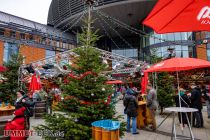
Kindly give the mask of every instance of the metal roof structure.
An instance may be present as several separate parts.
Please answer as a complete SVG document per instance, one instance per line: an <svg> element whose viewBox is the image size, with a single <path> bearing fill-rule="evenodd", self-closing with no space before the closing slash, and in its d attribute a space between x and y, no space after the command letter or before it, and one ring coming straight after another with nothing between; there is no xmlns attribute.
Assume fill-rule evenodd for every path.
<svg viewBox="0 0 210 140"><path fill-rule="evenodd" d="M22 33L26 33L32 35L36 35L53 40L58 41L62 41L62 42L71 44L76 45L76 40L75 36L70 33L65 33L58 29L42 24L29 20L19 17L6 13L0 11L0 29L8 29L15 32L16 31ZM45 44L38 43L33 40L30 40L18 39L15 37L8 37L1 34L0 37L0 39L5 41L15 43L22 44L26 44L32 46L38 47L40 48L53 49L52 46ZM64 50L66 49L62 50L60 51L66 51Z"/></svg>
<svg viewBox="0 0 210 140"><path fill-rule="evenodd" d="M93 5L96 9L100 9L104 12L115 17L120 20L127 23L128 24L132 24L134 25L141 20L145 18L155 4L157 0L95 0ZM48 24L60 29L65 27L70 22L71 22L74 17L78 17L87 7L86 0L52 0L49 10L48 15Z"/></svg>
<svg viewBox="0 0 210 140"><path fill-rule="evenodd" d="M51 75L56 76L57 76L60 74L69 73L69 71L64 70L63 66L66 64L72 63L72 59L73 59L78 56L77 54L73 52L73 50L74 49L59 53L54 56L49 57L45 59L42 59L38 61L33 62L30 64L20 66L23 68L29 67L30 65L33 66L34 69L36 73L41 74L43 73L39 68L45 65L50 65L52 66L51 71L52 72ZM101 49L95 48L100 54L102 59L105 60L109 60L113 62L114 63L124 64L128 64L129 63L133 67L125 68L122 66L118 68L113 71L115 74L116 72L127 73L136 72L136 66L141 66L145 65L145 63L141 61L139 61L135 59L130 58L120 55L106 51ZM50 70L49 73L50 75Z"/></svg>

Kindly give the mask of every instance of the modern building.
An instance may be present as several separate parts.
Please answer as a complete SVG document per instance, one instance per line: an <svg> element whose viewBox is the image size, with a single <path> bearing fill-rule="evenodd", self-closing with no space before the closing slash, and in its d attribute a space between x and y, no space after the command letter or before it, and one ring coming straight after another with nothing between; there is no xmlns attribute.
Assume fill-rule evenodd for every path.
<svg viewBox="0 0 210 140"><path fill-rule="evenodd" d="M204 58L200 56L200 50L196 47L198 43L193 40L196 38L194 33L190 32L177 33L159 34L154 33L153 30L141 24L141 23L149 13L152 9L155 4L156 4L157 0L95 0L91 16L95 21L93 27L100 30L99 34L103 36L98 43L98 47L106 50L126 56L134 58L141 60L149 60L151 53L155 52L158 55L162 57L167 57L172 52L176 57L196 57L204 59ZM72 0L52 0L49 11L48 16L48 25L52 26L59 29L64 30L68 32L78 32L82 23L77 19L82 18L87 7L85 0L78 1ZM75 23L77 27L71 27ZM173 52L170 50L174 48Z"/></svg>
<svg viewBox="0 0 210 140"><path fill-rule="evenodd" d="M208 32L196 33L187 32L181 33L157 34L153 32L153 30L142 25L141 22L145 19L158 0L95 0L95 2L91 14L92 19L95 19L93 27L100 30L98 35L102 35L101 39L97 42L97 46L102 49L115 53L140 60L150 60L150 56L154 51L158 56L166 57L172 53L177 57L196 57L208 60L210 60L210 47L208 43L202 42L210 37ZM52 0L49 10L48 17L48 23L45 25L35 22L2 12L0 12L0 65L8 61L12 53L16 53L19 52L25 56L25 63L29 63L53 55L58 52L68 50L77 46L78 41L77 34L80 30L82 25L82 20L87 14L87 6L85 0ZM170 51L174 48L173 52Z"/></svg>
<svg viewBox="0 0 210 140"><path fill-rule="evenodd" d="M73 35L69 33L64 33L61 31L52 27L35 22L25 19L9 14L2 12L0 12L0 65L1 65L9 60L12 54L20 52L25 58L25 63L30 63L44 58L53 55L57 52L68 50L75 47L76 45L76 41L74 35Z"/></svg>

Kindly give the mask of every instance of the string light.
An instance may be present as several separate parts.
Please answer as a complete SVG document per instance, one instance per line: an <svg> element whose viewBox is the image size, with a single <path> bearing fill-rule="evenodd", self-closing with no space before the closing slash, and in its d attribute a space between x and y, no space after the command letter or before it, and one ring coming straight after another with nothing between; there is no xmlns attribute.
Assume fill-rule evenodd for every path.
<svg viewBox="0 0 210 140"><path fill-rule="evenodd" d="M119 33L120 32L118 32L110 26L106 20L103 20L105 19L101 16L101 18L104 22L107 26L108 24L108 27L114 31L120 38L122 40L131 48L135 48L133 47L132 46L132 45L125 40ZM101 14L98 12L97 12L100 17Z"/></svg>
<svg viewBox="0 0 210 140"><path fill-rule="evenodd" d="M120 48L117 44L112 38L106 30L100 19L99 20L98 19L99 23L103 29L105 33L113 43L119 50Z"/></svg>

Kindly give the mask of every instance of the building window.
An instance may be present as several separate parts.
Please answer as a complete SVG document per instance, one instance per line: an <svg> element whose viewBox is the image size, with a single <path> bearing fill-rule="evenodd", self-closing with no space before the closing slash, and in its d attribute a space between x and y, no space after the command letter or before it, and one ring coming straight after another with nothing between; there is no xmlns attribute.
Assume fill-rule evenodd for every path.
<svg viewBox="0 0 210 140"><path fill-rule="evenodd" d="M207 44L207 60L210 61L210 44Z"/></svg>
<svg viewBox="0 0 210 140"><path fill-rule="evenodd" d="M12 55L14 54L18 54L19 49L18 48L17 44L9 43L4 43L4 56L3 61L6 63L10 60Z"/></svg>
<svg viewBox="0 0 210 140"><path fill-rule="evenodd" d="M137 59L138 54L136 53L138 53L137 49L113 49L112 52L113 53L127 57L134 58L132 59Z"/></svg>
<svg viewBox="0 0 210 140"><path fill-rule="evenodd" d="M46 58L48 58L54 56L55 56L55 51L47 50L46 51Z"/></svg>

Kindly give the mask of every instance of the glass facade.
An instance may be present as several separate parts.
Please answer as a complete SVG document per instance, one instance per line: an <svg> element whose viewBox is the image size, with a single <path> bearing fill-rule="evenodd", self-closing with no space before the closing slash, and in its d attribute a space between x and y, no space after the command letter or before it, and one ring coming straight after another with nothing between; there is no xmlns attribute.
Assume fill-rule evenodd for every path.
<svg viewBox="0 0 210 140"><path fill-rule="evenodd" d="M46 50L46 54L45 52L46 56L45 57L47 58L53 56L55 56L56 53L54 52L56 51Z"/></svg>
<svg viewBox="0 0 210 140"><path fill-rule="evenodd" d="M4 43L4 55L3 59L4 63L6 63L11 59L11 55L13 54L17 54L19 50L18 45L17 44L9 43Z"/></svg>
<svg viewBox="0 0 210 140"><path fill-rule="evenodd" d="M207 44L207 60L210 61L210 44Z"/></svg>
<svg viewBox="0 0 210 140"><path fill-rule="evenodd" d="M112 52L113 53L128 57L132 58L137 59L138 55L138 50L136 49L113 49Z"/></svg>
<svg viewBox="0 0 210 140"><path fill-rule="evenodd" d="M148 50L146 55L149 55L148 52L151 54L151 51L156 52L155 53L155 54L166 59L172 52L175 57L192 57L194 56L193 51L192 32L183 32L173 33L161 34L157 34L151 31L149 39L146 39L146 45L144 45L150 49L150 51L149 52ZM169 50L172 49L173 51Z"/></svg>

